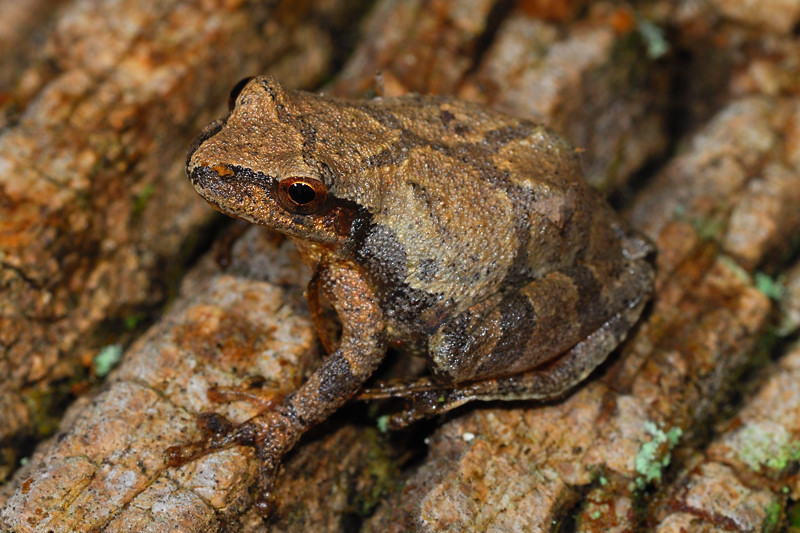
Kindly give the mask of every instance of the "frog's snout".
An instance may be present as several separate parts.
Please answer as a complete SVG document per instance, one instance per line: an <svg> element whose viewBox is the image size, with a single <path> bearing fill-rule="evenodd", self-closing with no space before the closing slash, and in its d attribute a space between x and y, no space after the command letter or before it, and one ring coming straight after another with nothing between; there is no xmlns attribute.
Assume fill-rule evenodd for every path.
<svg viewBox="0 0 800 533"><path fill-rule="evenodd" d="M221 130L225 123L225 119L219 119L206 126L201 132L192 142L187 153L186 162L187 170L191 165L191 161L192 157L200 146L207 140L215 135Z"/></svg>

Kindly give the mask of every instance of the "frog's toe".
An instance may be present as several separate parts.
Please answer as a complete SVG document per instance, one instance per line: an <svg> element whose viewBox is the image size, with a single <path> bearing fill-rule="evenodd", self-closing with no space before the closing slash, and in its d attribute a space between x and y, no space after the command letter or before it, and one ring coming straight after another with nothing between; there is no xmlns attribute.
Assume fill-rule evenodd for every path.
<svg viewBox="0 0 800 533"><path fill-rule="evenodd" d="M421 391L406 396L406 408L389 416L387 427L392 430L402 429L420 420L443 414L469 402L470 398L462 394L460 390L448 389L438 389L440 390Z"/></svg>

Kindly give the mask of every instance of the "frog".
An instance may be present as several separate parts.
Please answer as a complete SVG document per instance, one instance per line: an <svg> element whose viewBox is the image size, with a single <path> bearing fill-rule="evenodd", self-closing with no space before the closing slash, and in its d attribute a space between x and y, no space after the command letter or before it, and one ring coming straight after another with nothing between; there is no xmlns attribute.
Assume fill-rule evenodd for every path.
<svg viewBox="0 0 800 533"><path fill-rule="evenodd" d="M653 243L626 223L583 178L577 149L545 125L452 97L414 94L366 99L344 99L287 88L272 76L246 78L231 93L230 114L206 127L188 149L186 172L198 194L220 212L268 228L290 238L313 273L306 292L311 318L328 353L302 385L270 402L259 414L237 426L228 423L201 441L171 449L174 465L235 445L253 446L260 464L256 507L265 517L274 511L274 489L280 462L302 435L352 399L402 398L406 407L390 419L395 427L450 411L469 402L501 400L551 401L562 397L586 379L620 345L639 320L654 289ZM398 353L426 357L428 375L410 380L366 385L391 349ZM332 339L320 302L327 301L342 325L338 339Z"/></svg>

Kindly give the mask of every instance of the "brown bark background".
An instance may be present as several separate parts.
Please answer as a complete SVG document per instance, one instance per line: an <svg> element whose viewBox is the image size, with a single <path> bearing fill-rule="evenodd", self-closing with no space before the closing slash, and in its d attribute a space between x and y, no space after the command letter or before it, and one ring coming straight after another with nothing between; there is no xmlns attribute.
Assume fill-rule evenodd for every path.
<svg viewBox="0 0 800 533"><path fill-rule="evenodd" d="M800 324L800 97L800 4L792 0L742 0L605 2L534 0L222 1L0 1L0 399L0 530L16 531L791 531L800 528L800 406L798 332ZM267 525L251 509L256 466L249 450L238 447L171 470L165 466L164 448L199 437L196 414L213 409L239 421L252 415L252 405L211 405L205 391L260 375L287 389L296 386L317 363L318 347L301 292L307 278L291 245L252 227L234 242L226 269L218 261L229 231L196 195L183 174L183 155L193 135L224 110L228 91L242 76L267 72L290 84L358 98L382 85L385 93L428 92L457 95L549 123L580 147L586 176L658 244L657 294L633 337L589 380L560 402L479 405L389 436L376 429L377 406L350 405L307 436L285 461L278 488L278 513ZM108 344L125 347L122 363L105 379L92 360Z"/></svg>

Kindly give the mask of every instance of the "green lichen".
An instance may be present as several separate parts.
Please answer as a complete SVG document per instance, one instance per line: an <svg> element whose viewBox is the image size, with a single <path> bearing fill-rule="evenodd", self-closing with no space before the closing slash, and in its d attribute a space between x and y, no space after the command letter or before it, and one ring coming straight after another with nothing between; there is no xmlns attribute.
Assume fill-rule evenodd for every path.
<svg viewBox="0 0 800 533"><path fill-rule="evenodd" d="M121 345L117 344L114 344L103 347L93 360L93 367L95 374L99 377L104 377L110 372L112 368L118 364L122 358L123 350Z"/></svg>
<svg viewBox="0 0 800 533"><path fill-rule="evenodd" d="M378 429L380 433L384 434L388 432L389 428L389 415L384 415L377 418L376 424Z"/></svg>
<svg viewBox="0 0 800 533"><path fill-rule="evenodd" d="M758 271L754 277L755 285L757 289L771 299L777 301L783 297L785 293L784 277L782 276L775 279L762 272Z"/></svg>
<svg viewBox="0 0 800 533"><path fill-rule="evenodd" d="M740 430L737 435L739 459L754 471L759 472L765 467L778 472L786 470L789 465L800 460L800 441L792 439L790 435L783 426L766 427L761 424L750 424Z"/></svg>
<svg viewBox="0 0 800 533"><path fill-rule="evenodd" d="M648 484L661 482L662 472L671 462L671 451L677 443L682 435L682 431L678 426L665 431L654 423L647 421L644 430L652 437L650 441L642 443L635 459L635 470L639 475L635 481L635 487L640 490L644 489Z"/></svg>
<svg viewBox="0 0 800 533"><path fill-rule="evenodd" d="M647 50L647 54L650 59L658 59L664 56L670 50L670 46L665 37L664 31L657 25L641 16L636 17L636 26L639 34L646 45Z"/></svg>
<svg viewBox="0 0 800 533"><path fill-rule="evenodd" d="M766 510L766 514L764 526L763 531L768 532L774 531L778 528L782 508L780 502L772 502L767 506Z"/></svg>

